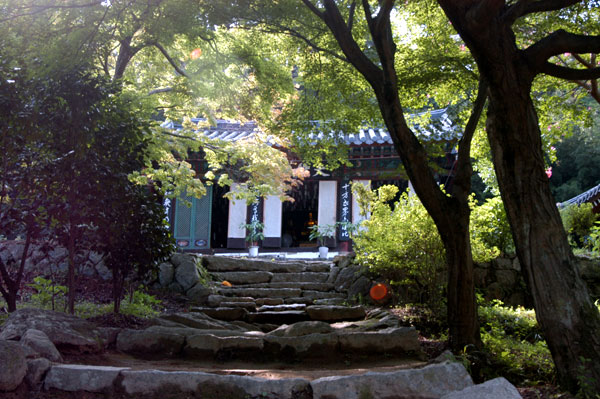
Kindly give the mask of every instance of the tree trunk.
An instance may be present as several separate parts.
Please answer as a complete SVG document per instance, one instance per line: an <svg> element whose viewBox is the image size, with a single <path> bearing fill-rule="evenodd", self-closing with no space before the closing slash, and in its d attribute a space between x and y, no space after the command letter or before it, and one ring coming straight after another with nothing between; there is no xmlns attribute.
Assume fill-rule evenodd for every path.
<svg viewBox="0 0 600 399"><path fill-rule="evenodd" d="M487 125L487 131L502 197L512 229L517 252L525 279L533 298L537 318L553 357L561 385L571 391L575 391L584 384L592 384L596 392L600 392L600 314L590 299L586 285L580 277L577 264L570 247L545 172L539 125L536 112L529 93L531 87L516 78L501 81L492 79L490 83L490 104ZM489 72L490 76L527 76L526 71L516 69Z"/></svg>

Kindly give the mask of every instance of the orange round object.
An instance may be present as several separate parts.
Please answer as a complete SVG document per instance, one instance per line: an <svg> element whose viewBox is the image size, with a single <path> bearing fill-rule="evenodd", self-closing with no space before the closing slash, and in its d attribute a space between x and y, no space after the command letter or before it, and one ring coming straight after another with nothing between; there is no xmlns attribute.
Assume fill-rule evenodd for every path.
<svg viewBox="0 0 600 399"><path fill-rule="evenodd" d="M232 287L232 284L229 282L225 280L225 281L222 282L222 284L223 286Z"/></svg>
<svg viewBox="0 0 600 399"><path fill-rule="evenodd" d="M195 48L190 54L190 58L193 60L197 59L198 58L202 55L202 50L199 48Z"/></svg>
<svg viewBox="0 0 600 399"><path fill-rule="evenodd" d="M388 289L386 285L384 284L375 284L370 290L370 296L373 300L378 301L384 299L388 294Z"/></svg>

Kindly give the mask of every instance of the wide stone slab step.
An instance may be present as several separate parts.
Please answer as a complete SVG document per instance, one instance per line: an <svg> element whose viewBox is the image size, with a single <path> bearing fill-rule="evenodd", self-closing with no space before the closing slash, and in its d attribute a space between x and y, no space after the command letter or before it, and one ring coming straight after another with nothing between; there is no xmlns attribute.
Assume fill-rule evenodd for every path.
<svg viewBox="0 0 600 399"><path fill-rule="evenodd" d="M247 318L248 322L253 323L285 324L290 324L302 321L306 321L310 319L309 315L303 310L288 310L284 311L266 311L254 313L248 313Z"/></svg>
<svg viewBox="0 0 600 399"><path fill-rule="evenodd" d="M275 262L267 260L253 259L245 259L224 257L218 256L205 255L200 257L203 265L209 272L231 272L236 271L241 272L246 271L260 271L276 273L290 273L313 272L329 272L333 262L301 261L279 261Z"/></svg>
<svg viewBox="0 0 600 399"><path fill-rule="evenodd" d="M127 368L80 365L53 365L45 376L45 389L60 395L60 391L67 392L88 392L99 393L107 397L115 395L124 395L137 398L180 397L245 399L250 398L279 399L321 399L410 398L451 399L463 398L516 399L521 397L516 388L503 378L492 380L479 385L473 385L473 381L462 364L445 362L420 368L406 369L388 372L370 372L356 375L323 377L311 381L303 378L290 378L268 379L247 376L214 374L205 372L187 371L133 370Z"/></svg>
<svg viewBox="0 0 600 399"><path fill-rule="evenodd" d="M304 292L299 288L249 288L227 287L222 287L217 289L218 294L226 296L238 296L258 298L283 298L300 297Z"/></svg>
<svg viewBox="0 0 600 399"><path fill-rule="evenodd" d="M309 290L327 292L334 290L334 285L330 283L322 283L300 282L270 282L268 283L264 283L246 284L238 285L239 288L299 288L303 290Z"/></svg>
<svg viewBox="0 0 600 399"><path fill-rule="evenodd" d="M242 284L263 283L270 282L273 277L273 273L264 271L237 271L235 272L225 272L213 273L212 276L214 281L227 281L232 284Z"/></svg>

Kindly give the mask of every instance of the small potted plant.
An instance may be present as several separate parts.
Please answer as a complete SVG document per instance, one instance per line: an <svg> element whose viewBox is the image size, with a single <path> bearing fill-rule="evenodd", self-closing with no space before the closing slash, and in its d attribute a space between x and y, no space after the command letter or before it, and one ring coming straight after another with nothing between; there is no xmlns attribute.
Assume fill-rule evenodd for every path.
<svg viewBox="0 0 600 399"><path fill-rule="evenodd" d="M249 257L258 257L258 241L264 239L263 229L265 225L257 220L255 220L250 223L243 223L240 227L247 230L246 241L250 243L249 250Z"/></svg>
<svg viewBox="0 0 600 399"><path fill-rule="evenodd" d="M328 255L328 251L329 249L326 245L326 239L335 237L336 227L335 223L330 225L316 225L309 227L311 232L309 238L312 242L312 240L316 239L319 246L319 258L326 259Z"/></svg>

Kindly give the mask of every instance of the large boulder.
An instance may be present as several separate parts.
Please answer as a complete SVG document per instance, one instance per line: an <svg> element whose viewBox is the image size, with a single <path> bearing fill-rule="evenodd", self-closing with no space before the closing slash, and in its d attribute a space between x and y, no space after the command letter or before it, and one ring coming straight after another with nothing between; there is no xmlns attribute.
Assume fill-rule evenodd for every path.
<svg viewBox="0 0 600 399"><path fill-rule="evenodd" d="M30 388L34 390L38 390L41 384L44 380L46 373L51 367L51 363L48 359L44 358L39 358L35 359L27 359L27 372L25 380Z"/></svg>
<svg viewBox="0 0 600 399"><path fill-rule="evenodd" d="M157 392L168 392L170 397L228 398L233 399L260 398L295 399L311 399L309 381L297 378L289 379L266 379L234 375L220 375L197 372L187 372L183 371L171 372L152 370L144 370L142 371L125 371L121 372L123 379L121 383L125 393L136 397L148 395L153 395Z"/></svg>
<svg viewBox="0 0 600 399"><path fill-rule="evenodd" d="M152 327L144 330L139 330L125 329L118 335L116 347L121 352L147 357L166 356L174 356L179 354L182 350L186 336L177 333L172 329L166 328Z"/></svg>
<svg viewBox="0 0 600 399"><path fill-rule="evenodd" d="M520 399L522 398L517 389L508 381L504 378L500 377L475 386L471 386L459 391L453 392L445 395L440 399L479 399L483 398L488 399Z"/></svg>
<svg viewBox="0 0 600 399"><path fill-rule="evenodd" d="M28 346L35 351L41 356L53 362L62 362L62 356L55 346L44 332L36 329L28 329L20 340L21 344Z"/></svg>
<svg viewBox="0 0 600 399"><path fill-rule="evenodd" d="M15 340L19 340L25 333L28 329L35 329L44 332L60 352L83 353L95 353L100 351L104 348L103 333L92 323L74 316L63 313L45 310L30 308L24 308L16 311L11 314L4 324L0 333L0 339Z"/></svg>
<svg viewBox="0 0 600 399"><path fill-rule="evenodd" d="M362 375L324 377L311 382L314 399L350 399L373 398L439 398L444 395L473 385L472 379L462 365L458 363L445 363L443 364L427 366L421 369L410 369L384 373L374 372L369 372ZM484 395L478 398L486 398Z"/></svg>
<svg viewBox="0 0 600 399"><path fill-rule="evenodd" d="M188 290L198 283L200 277L197 266L195 257L191 255L183 254L175 254L172 259L173 263L177 262L178 264L175 270L175 281L180 284L184 291Z"/></svg>
<svg viewBox="0 0 600 399"><path fill-rule="evenodd" d="M352 265L341 269L336 279L334 284L337 291L340 292L348 291L348 290L357 279L362 276L363 272L363 268L360 266Z"/></svg>
<svg viewBox="0 0 600 399"><path fill-rule="evenodd" d="M27 364L25 352L20 344L12 341L0 340L0 391L10 391L14 390L22 383L27 371Z"/></svg>
<svg viewBox="0 0 600 399"><path fill-rule="evenodd" d="M161 286L166 287L173 282L174 275L175 271L174 266L168 262L164 262L159 265L158 279Z"/></svg>
<svg viewBox="0 0 600 399"><path fill-rule="evenodd" d="M65 391L76 392L80 391L110 393L114 388L115 383L121 372L129 368L123 368L104 366L74 365L60 365L51 367L46 376L44 386L46 390L53 389Z"/></svg>
<svg viewBox="0 0 600 399"><path fill-rule="evenodd" d="M193 312L185 313L181 313L165 314L160 316L159 320L164 320L176 323L193 328L198 329L225 330L242 330L241 328L221 320L217 320L201 312Z"/></svg>

